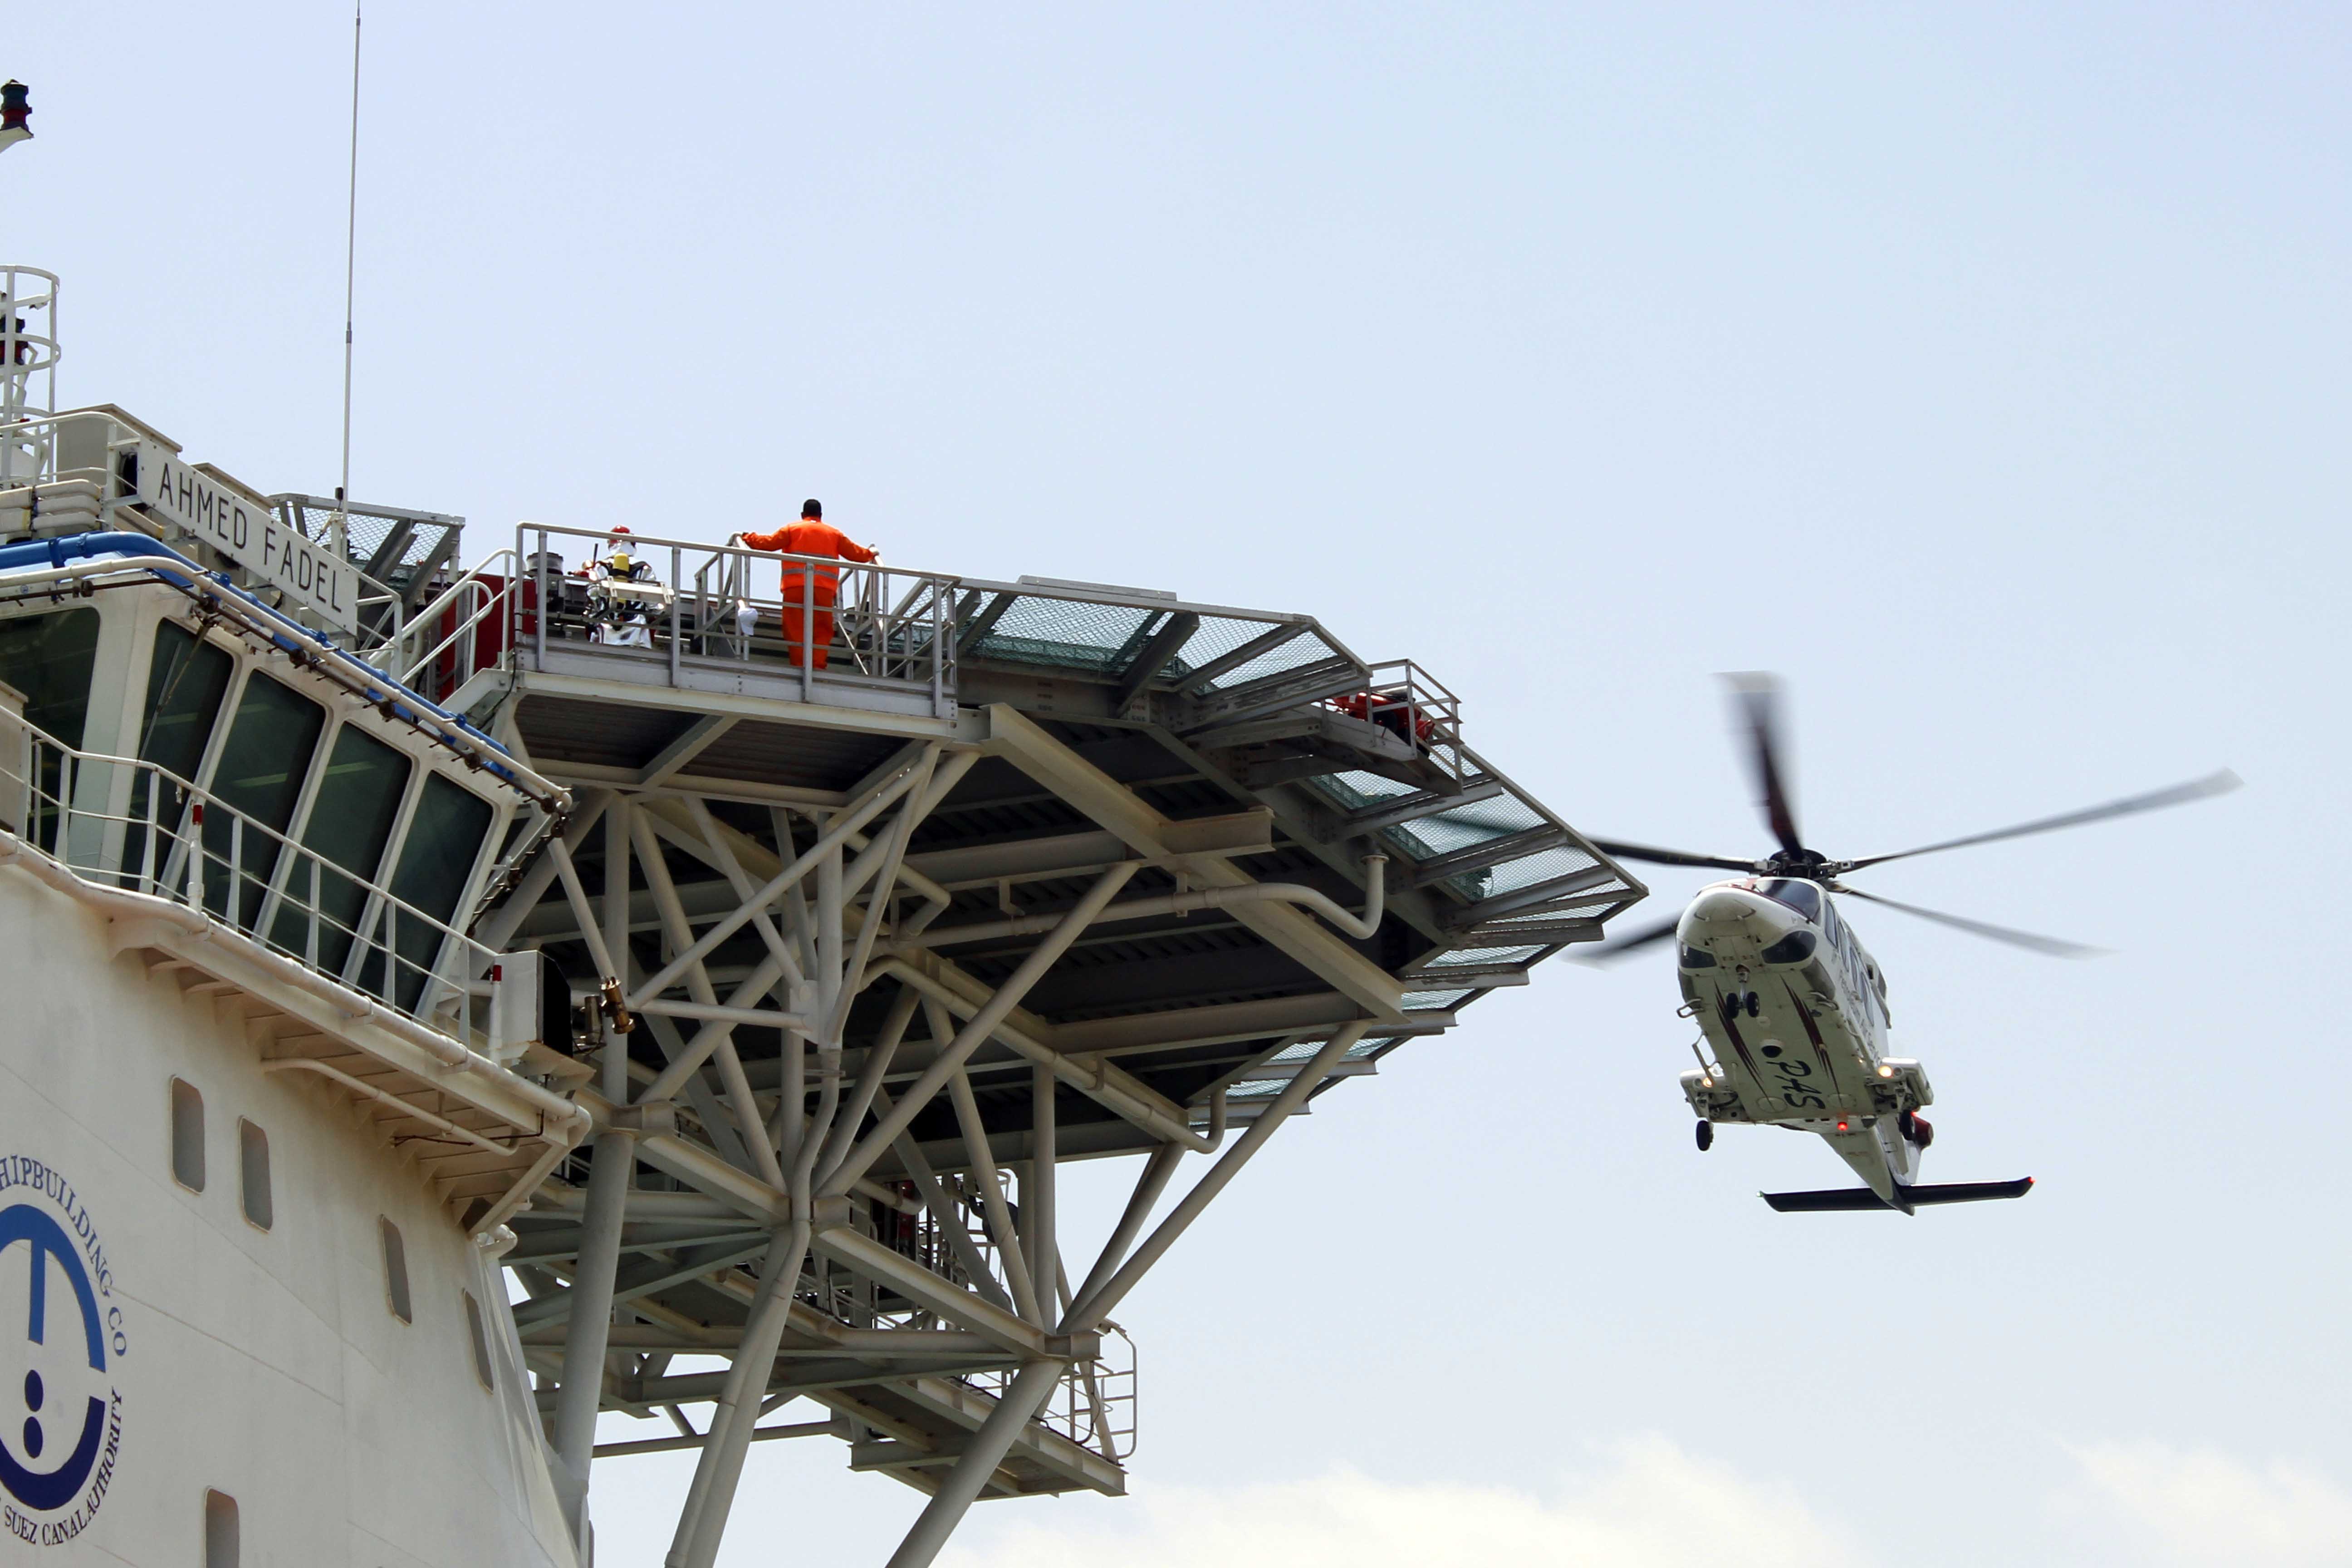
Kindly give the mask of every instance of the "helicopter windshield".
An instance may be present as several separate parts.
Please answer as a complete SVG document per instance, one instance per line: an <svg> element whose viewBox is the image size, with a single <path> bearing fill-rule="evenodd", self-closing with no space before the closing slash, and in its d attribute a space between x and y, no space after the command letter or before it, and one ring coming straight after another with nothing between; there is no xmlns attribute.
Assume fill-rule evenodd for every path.
<svg viewBox="0 0 2352 1568"><path fill-rule="evenodd" d="M1764 880L1758 884L1758 891L1797 910L1811 921L1821 921L1822 910L1820 888L1815 883L1791 879Z"/></svg>

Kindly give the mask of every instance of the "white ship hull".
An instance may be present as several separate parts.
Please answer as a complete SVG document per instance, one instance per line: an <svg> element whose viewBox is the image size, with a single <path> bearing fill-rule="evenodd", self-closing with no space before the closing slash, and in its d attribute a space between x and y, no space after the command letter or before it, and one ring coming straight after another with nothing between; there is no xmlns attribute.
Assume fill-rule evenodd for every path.
<svg viewBox="0 0 2352 1568"><path fill-rule="evenodd" d="M246 1563L568 1566L574 1562L507 1313L483 1311L492 1387L478 1382L466 1293L486 1307L504 1300L498 1264L454 1224L410 1159L372 1135L365 1116L309 1074L266 1073L247 1025L252 999L134 951L113 954L116 922L17 867L0 868L0 942L19 977L0 1030L0 1215L27 1208L54 1218L78 1251L61 1258L23 1238L0 1250L0 1447L26 1475L54 1479L73 1463L88 1397L104 1401L107 1430L61 1507L37 1508L0 1487L8 1561L177 1568L202 1561L208 1494L234 1500ZM173 1178L173 1079L201 1093L206 1178L200 1193ZM266 1232L245 1217L240 1121L267 1134L271 1226ZM381 1237L385 1219L401 1232L412 1322L394 1315ZM89 1369L74 1272L87 1279L100 1319L103 1367ZM36 1258L45 1269L43 1342L29 1338ZM41 1410L26 1409L26 1373L43 1374ZM27 1455L27 1422L39 1423L41 1454Z"/></svg>

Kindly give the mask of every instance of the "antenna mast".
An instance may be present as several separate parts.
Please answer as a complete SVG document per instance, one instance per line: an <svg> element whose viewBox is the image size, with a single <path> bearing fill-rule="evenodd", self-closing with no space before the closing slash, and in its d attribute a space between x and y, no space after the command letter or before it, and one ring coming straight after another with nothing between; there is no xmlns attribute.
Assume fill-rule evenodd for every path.
<svg viewBox="0 0 2352 1568"><path fill-rule="evenodd" d="M359 132L362 1L355 0L350 173L348 185L345 356L343 391L341 478L336 493L338 503L349 504L355 286L356 186ZM334 548L340 552L345 552L347 521L340 509L334 520Z"/></svg>

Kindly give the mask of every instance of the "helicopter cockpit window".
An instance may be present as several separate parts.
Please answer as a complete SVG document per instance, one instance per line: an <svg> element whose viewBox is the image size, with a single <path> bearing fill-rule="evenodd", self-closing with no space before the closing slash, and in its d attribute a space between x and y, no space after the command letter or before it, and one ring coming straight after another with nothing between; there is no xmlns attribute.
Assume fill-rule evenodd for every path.
<svg viewBox="0 0 2352 1568"><path fill-rule="evenodd" d="M1760 892L1797 910L1810 920L1819 921L1822 917L1822 900L1819 888L1811 882L1789 879L1766 880L1758 886Z"/></svg>
<svg viewBox="0 0 2352 1568"><path fill-rule="evenodd" d="M1684 944L1680 951L1680 963L1682 968L1696 970L1717 966L1717 960L1710 952Z"/></svg>

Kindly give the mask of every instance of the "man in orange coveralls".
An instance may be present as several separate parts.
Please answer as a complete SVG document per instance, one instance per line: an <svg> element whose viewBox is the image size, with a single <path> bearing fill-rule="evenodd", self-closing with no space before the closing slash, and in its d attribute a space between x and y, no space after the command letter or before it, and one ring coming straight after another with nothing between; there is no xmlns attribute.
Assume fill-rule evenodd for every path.
<svg viewBox="0 0 2352 1568"><path fill-rule="evenodd" d="M814 669L826 668L828 646L833 637L839 577L837 569L787 561L782 573L782 623L793 662L799 664L804 612L814 612L812 663ZM730 537L730 543L791 555L828 557L863 563L879 561L879 552L859 545L822 520L822 504L814 498L803 502L800 521L767 533L745 533ZM804 581L813 570L814 584Z"/></svg>

